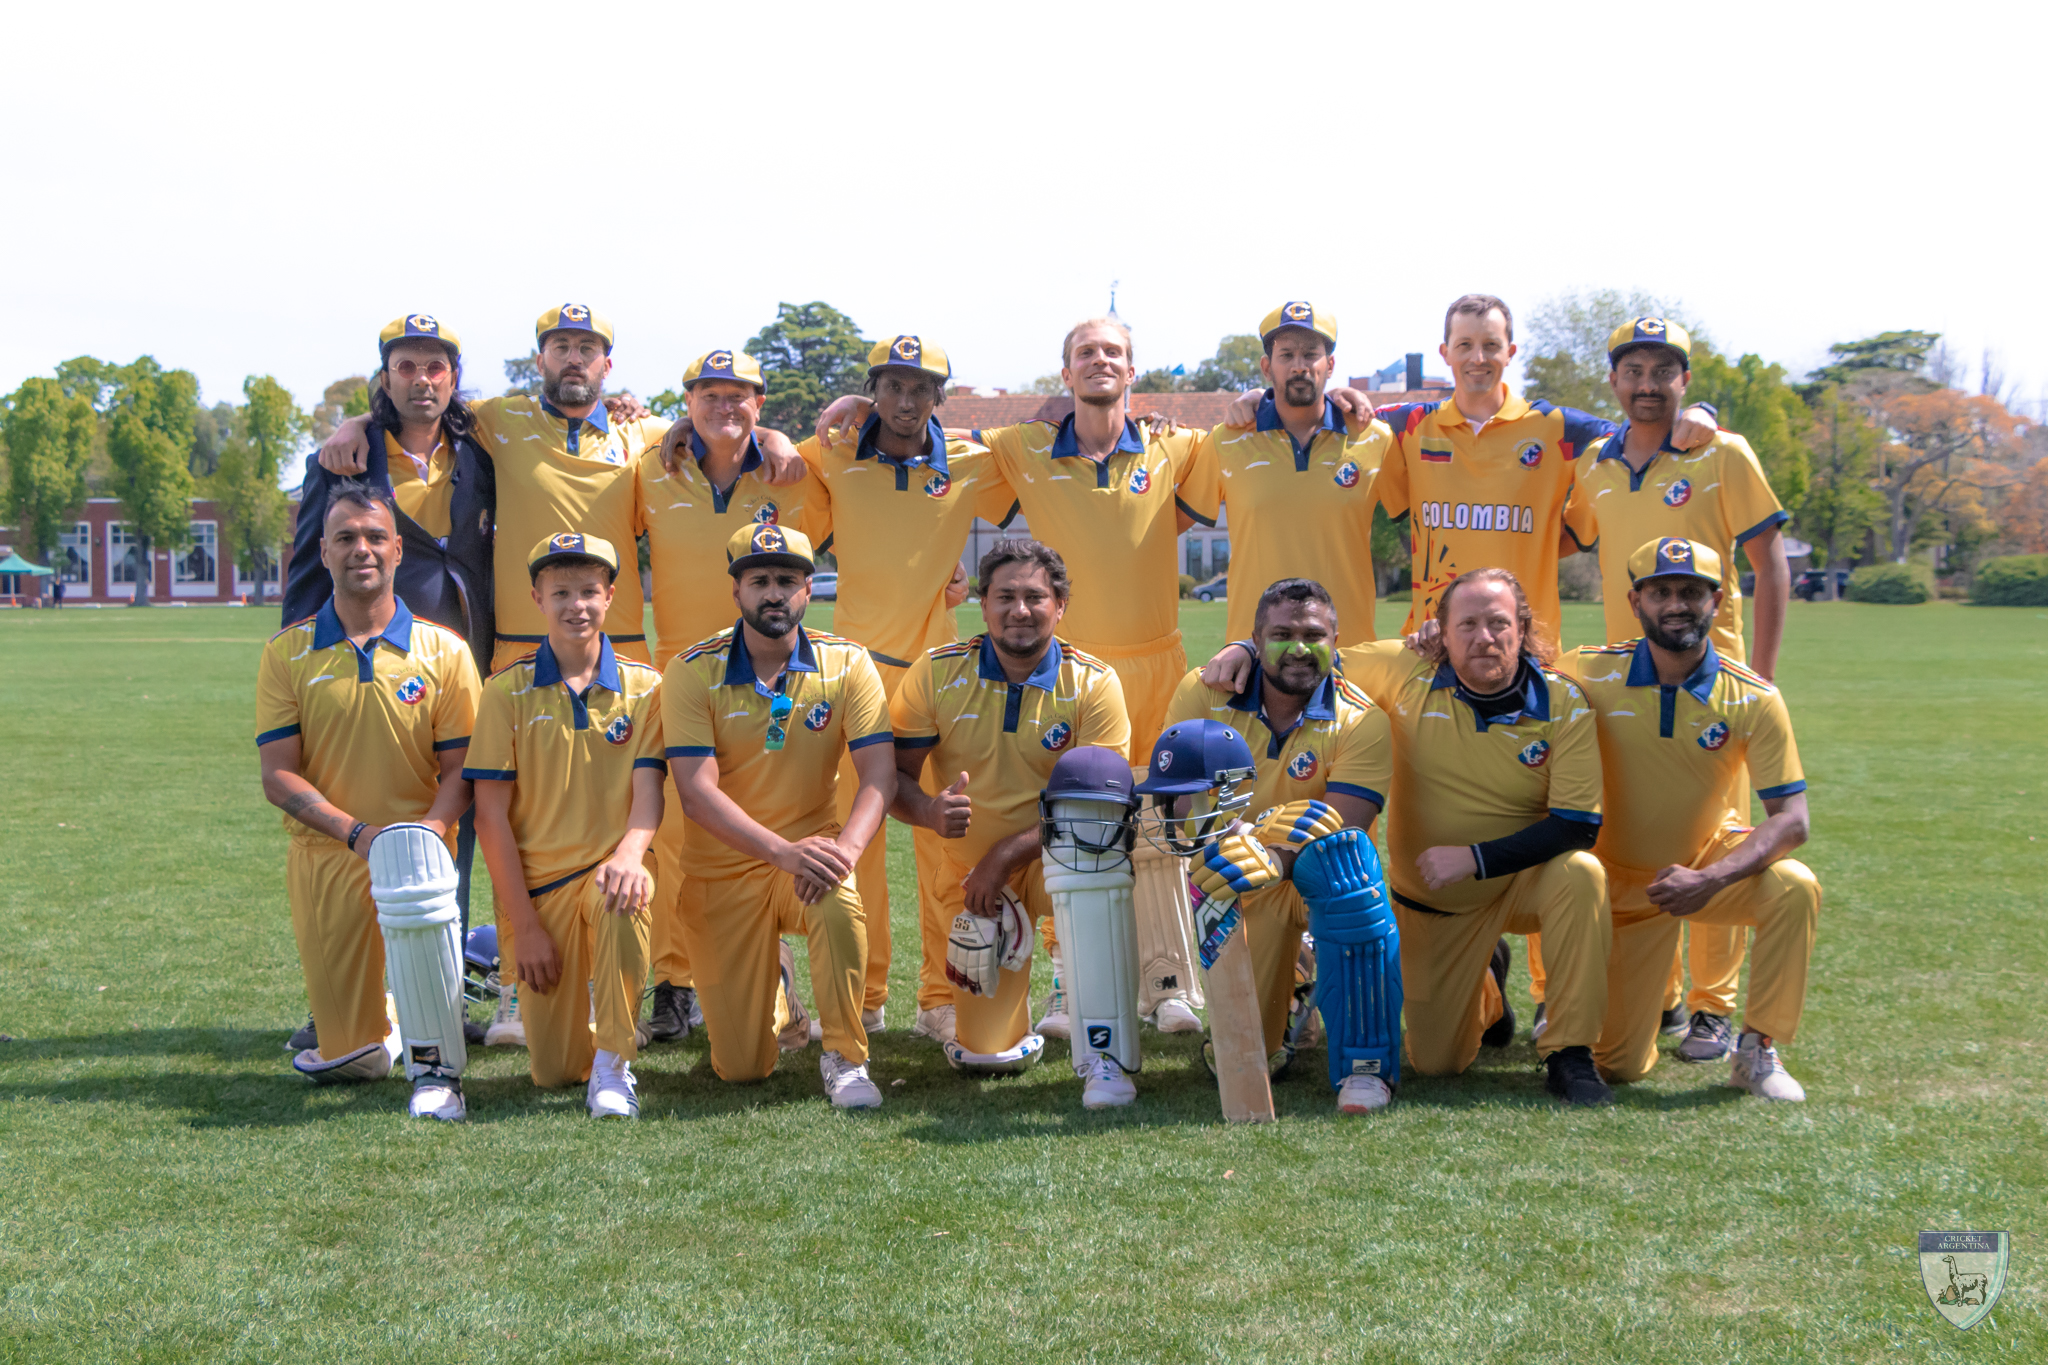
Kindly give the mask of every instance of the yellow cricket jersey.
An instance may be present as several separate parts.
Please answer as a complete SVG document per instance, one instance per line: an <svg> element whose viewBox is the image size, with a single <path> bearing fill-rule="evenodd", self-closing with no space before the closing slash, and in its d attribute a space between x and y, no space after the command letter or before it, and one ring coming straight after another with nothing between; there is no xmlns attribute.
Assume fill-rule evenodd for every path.
<svg viewBox="0 0 2048 1365"><path fill-rule="evenodd" d="M493 675L485 687L463 773L468 780L513 782L509 819L520 852L523 878L531 896L565 885L609 857L626 832L632 805L632 770L642 768L664 771L660 674L648 665L618 658L608 638L601 641L597 674L581 694L569 689L549 642Z"/></svg>
<svg viewBox="0 0 2048 1365"><path fill-rule="evenodd" d="M544 537L566 529L605 539L625 552L641 530L633 469L644 448L657 442L671 423L658 417L613 424L601 402L587 417L571 420L539 396L485 398L472 405L479 442L495 462L498 497L494 559L497 640L536 644L546 639L546 622L528 593L527 552ZM644 648L644 600L640 579L629 558L618 577L610 618L619 628L608 636L617 644Z"/></svg>
<svg viewBox="0 0 2048 1365"><path fill-rule="evenodd" d="M734 484L721 491L703 473L704 445L693 431L689 442L694 459L685 462L680 475L670 476L662 464L658 443L650 446L635 463L636 497L649 545L656 641L651 657L663 661L724 628L735 615L725 544L735 528L745 522L799 526L802 507L821 487L811 476L789 486L771 487L760 472L764 460L757 442L751 440Z"/></svg>
<svg viewBox="0 0 2048 1365"><path fill-rule="evenodd" d="M1371 547L1375 476L1392 441L1391 429L1375 419L1354 435L1337 405L1325 398L1323 422L1304 447L1283 426L1269 389L1252 429L1220 427L1209 432L1198 449L1193 474L1180 492L1190 516L1213 527L1221 507L1227 507L1231 546L1230 575L1237 588L1228 595L1227 639L1250 637L1260 592L1281 578L1302 577L1318 580L1330 593L1338 615L1339 645L1374 640L1375 585Z"/></svg>
<svg viewBox="0 0 2048 1365"><path fill-rule="evenodd" d="M995 844L1034 826L1038 818L1037 801L1058 758L1077 746L1098 745L1128 755L1130 726L1119 681L1109 666L1056 638L1031 676L1021 684L1010 682L988 637L982 635L926 651L912 664L889 708L897 750L928 750L927 789L945 788L966 771L974 810L970 828L961 839L943 841L944 855L955 864L971 867Z"/></svg>
<svg viewBox="0 0 2048 1365"><path fill-rule="evenodd" d="M671 659L665 671L662 705L667 758L715 756L720 790L763 826L790 841L837 829L837 779L842 752L891 741L888 707L879 674L864 648L839 636L799 630L795 651L776 685L763 684L754 670L741 627L736 624ZM731 877L759 865L692 821L685 835L686 866L692 875ZM766 749L772 705L779 694L791 701L781 750Z"/></svg>
<svg viewBox="0 0 2048 1365"><path fill-rule="evenodd" d="M1394 760L1388 826L1387 876L1398 901L1418 909L1458 913L1483 906L1500 894L1502 881L1472 879L1432 892L1420 880L1415 861L1429 847L1480 844L1518 832L1550 814L1600 825L1602 805L1600 749L1592 710L1578 684L1560 672L1524 663L1510 698L1476 704L1449 664L1435 665L1407 650L1398 639L1351 647L1340 653L1346 679L1360 686L1391 721Z"/></svg>
<svg viewBox="0 0 2048 1365"><path fill-rule="evenodd" d="M1647 644L1639 640L1615 645L1583 647L1562 659L1559 665L1577 678L1596 714L1607 815L1594 851L1603 861L1650 874L1672 865L1689 865L1724 832L1748 826L1748 811L1731 809L1728 794L1740 792L1744 767L1761 798L1775 799L1807 790L1783 696L1772 685L1742 665L1719 655L1710 641L1702 663L1680 686L1661 685Z"/></svg>
<svg viewBox="0 0 2048 1365"><path fill-rule="evenodd" d="M1613 643L1639 636L1641 625L1629 606L1627 560L1637 548L1660 537L1683 537L1715 549L1727 575L1722 606L1712 628L1712 643L1723 659L1744 660L1739 574L1734 572L1736 546L1789 519L1764 476L1755 453L1743 437L1723 431L1698 451L1679 451L1666 442L1639 474L1624 457L1626 424L1613 435L1594 442L1580 459L1567 520L1584 541L1597 537L1603 586L1606 638Z"/></svg>
<svg viewBox="0 0 2048 1365"><path fill-rule="evenodd" d="M402 600L385 630L360 649L348 637L331 600L314 615L274 635L262 651L257 689L256 745L298 736L302 747L297 772L342 811L376 826L421 819L430 809L438 791L440 752L469 745L480 689L475 663L461 635L412 616ZM286 815L283 822L297 840L326 843L326 837Z"/></svg>
<svg viewBox="0 0 2048 1365"><path fill-rule="evenodd" d="M1576 460L1591 442L1616 430L1613 423L1577 411L1511 396L1478 433L1453 401L1393 405L1379 411L1392 430L1393 444L1375 482L1375 494L1392 518L1409 515L1413 600L1404 630L1411 631L1435 613L1442 589L1461 572L1484 567L1507 568L1522 583L1540 633L1554 645L1558 640L1561 613L1558 592L1559 544L1575 480ZM1593 541L1588 533L1574 535L1582 549Z"/></svg>
<svg viewBox="0 0 2048 1365"><path fill-rule="evenodd" d="M1039 420L972 434L993 453L1000 476L1014 494L1034 538L1058 550L1067 563L1072 583L1071 600L1062 624L1065 633L1091 651L1113 655L1169 645L1178 638L1177 491L1189 476L1203 431L1184 430L1159 438L1127 419L1117 447L1101 462L1091 460L1078 448L1071 414L1058 424Z"/></svg>
<svg viewBox="0 0 2048 1365"><path fill-rule="evenodd" d="M424 472L411 454L405 451L395 435L387 430L384 434L389 475L395 503L402 511L430 535L445 541L451 529L453 454L445 440L438 439L426 457Z"/></svg>
<svg viewBox="0 0 2048 1365"><path fill-rule="evenodd" d="M1177 689L1167 711L1166 725L1204 717L1222 722L1242 734L1253 752L1257 775L1251 808L1255 813L1275 806L1337 793L1369 801L1384 809L1392 774L1393 754L1389 719L1356 684L1336 675L1324 680L1290 729L1277 733L1265 716L1263 673L1255 665L1247 691L1227 698L1202 683L1199 670L1190 672Z"/></svg>
<svg viewBox="0 0 2048 1365"><path fill-rule="evenodd" d="M818 493L806 500L798 526L821 552L829 547L839 563L841 589L834 616L835 630L868 647L880 663L906 668L927 649L959 638L954 616L943 597L975 516L998 524L1009 521L1016 503L987 448L965 441L948 441L936 418L929 425L927 455L905 462L886 457L873 442L881 420L871 414L856 437L849 429L826 448L814 436L798 445Z"/></svg>

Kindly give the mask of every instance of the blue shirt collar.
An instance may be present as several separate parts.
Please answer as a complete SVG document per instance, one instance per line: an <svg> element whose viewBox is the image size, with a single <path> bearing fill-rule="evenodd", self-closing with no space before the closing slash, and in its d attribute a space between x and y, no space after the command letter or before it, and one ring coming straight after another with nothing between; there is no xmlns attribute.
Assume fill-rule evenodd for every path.
<svg viewBox="0 0 2048 1365"><path fill-rule="evenodd" d="M1070 413L1059 425L1050 449L1050 456L1054 458L1085 457L1079 447L1075 431L1075 415ZM1112 453L1143 453L1146 444L1131 419L1126 417L1123 431Z"/></svg>
<svg viewBox="0 0 2048 1365"><path fill-rule="evenodd" d="M1509 697L1480 701L1465 687L1448 660L1439 666L1431 682L1431 690L1448 688L1473 711L1481 731L1495 724L1515 724L1524 720L1547 721L1551 719L1548 688L1539 670L1525 658L1520 663L1513 692Z"/></svg>
<svg viewBox="0 0 2048 1365"><path fill-rule="evenodd" d="M330 648L346 640L348 636L336 612L332 597L316 612L313 648L317 650ZM377 639L386 640L402 653L410 653L410 640L414 619L403 599L396 599L394 615L383 631L368 643L373 647Z"/></svg>
<svg viewBox="0 0 2048 1365"><path fill-rule="evenodd" d="M735 480L763 466L764 459L756 436L751 434ZM708 449L693 427L689 435L690 448L701 472L704 460L708 454Z"/></svg>
<svg viewBox="0 0 2048 1365"><path fill-rule="evenodd" d="M1630 423L1625 422L1610 435L1596 459L1596 463L1612 459L1625 459L1624 451L1630 427ZM1657 453L1678 455L1685 453L1670 443L1671 432L1667 432Z"/></svg>
<svg viewBox="0 0 2048 1365"><path fill-rule="evenodd" d="M1259 406L1256 422L1256 429L1261 432L1285 430L1278 413L1273 389L1267 388ZM1348 434L1348 426L1342 413L1333 400L1326 396L1323 401L1323 415L1319 430Z"/></svg>
<svg viewBox="0 0 2048 1365"><path fill-rule="evenodd" d="M1709 704L1713 687L1721 668L1721 660L1709 639L1702 661L1680 686L1703 704ZM1638 639L1632 659L1626 685L1630 687L1660 686L1660 679L1647 640Z"/></svg>
<svg viewBox="0 0 2048 1365"><path fill-rule="evenodd" d="M743 622L735 622L724 682L726 686L750 686L767 696L769 690L763 687L746 648ZM786 666L786 672L818 672L816 657L806 632L799 624L796 631L797 639L794 651Z"/></svg>
<svg viewBox="0 0 2048 1365"><path fill-rule="evenodd" d="M1055 638L1050 644L1044 657L1022 685L1033 687L1049 692L1055 691L1062 660L1061 643ZM1009 685L1008 676L1004 670L992 639L985 633L981 638L978 668L979 678Z"/></svg>
<svg viewBox="0 0 2048 1365"><path fill-rule="evenodd" d="M587 416L581 419L571 419L543 396L540 401L543 409L549 415L568 423L580 420L592 426L601 432L609 433L608 412L601 399Z"/></svg>
<svg viewBox="0 0 2048 1365"><path fill-rule="evenodd" d="M616 694L622 693L622 683L618 663L608 635L601 635L598 667L592 682ZM546 687L560 684L564 681L561 667L549 641L543 639L537 648L533 681L534 687Z"/></svg>
<svg viewBox="0 0 2048 1365"><path fill-rule="evenodd" d="M1244 691L1232 697L1228 703L1232 709L1251 714L1264 721L1263 706L1263 668L1255 664L1251 672L1251 678ZM1310 697L1304 708L1301 719L1334 720L1336 716L1334 705L1334 675L1325 677Z"/></svg>
<svg viewBox="0 0 2048 1365"><path fill-rule="evenodd" d="M899 460L880 451L874 442L882 420L871 412L862 427L855 454L856 461L873 458L892 465L928 465L937 472L949 475L947 444L944 428L936 417L929 419L926 434L929 453L907 460Z"/></svg>

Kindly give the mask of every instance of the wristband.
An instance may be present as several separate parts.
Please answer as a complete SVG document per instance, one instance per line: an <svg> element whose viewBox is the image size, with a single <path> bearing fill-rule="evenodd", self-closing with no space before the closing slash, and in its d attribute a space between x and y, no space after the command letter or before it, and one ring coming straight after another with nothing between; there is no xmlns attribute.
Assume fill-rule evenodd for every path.
<svg viewBox="0 0 2048 1365"><path fill-rule="evenodd" d="M358 820L347 835L346 846L350 851L354 851L358 837L367 826L367 822Z"/></svg>

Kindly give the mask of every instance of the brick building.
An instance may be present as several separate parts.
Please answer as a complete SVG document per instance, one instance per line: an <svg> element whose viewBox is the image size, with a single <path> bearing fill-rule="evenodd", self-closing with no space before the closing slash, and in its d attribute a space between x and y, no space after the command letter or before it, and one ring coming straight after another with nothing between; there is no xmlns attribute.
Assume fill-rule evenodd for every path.
<svg viewBox="0 0 2048 1365"><path fill-rule="evenodd" d="M132 603L139 582L150 582L149 597L156 602L228 602L254 596L258 587L238 569L226 541L226 522L211 499L193 499L190 544L177 551L155 547L148 565L117 498L89 498L70 518L60 536L60 544L45 563L58 571L50 577L19 576L19 582L0 581L0 602L27 603L60 580L65 584L65 605ZM0 557L11 547L30 557L15 528L0 525ZM280 588L277 564L266 574L265 598L275 601ZM292 522L288 519L283 539L288 546ZM290 500L290 517L296 517L297 499Z"/></svg>

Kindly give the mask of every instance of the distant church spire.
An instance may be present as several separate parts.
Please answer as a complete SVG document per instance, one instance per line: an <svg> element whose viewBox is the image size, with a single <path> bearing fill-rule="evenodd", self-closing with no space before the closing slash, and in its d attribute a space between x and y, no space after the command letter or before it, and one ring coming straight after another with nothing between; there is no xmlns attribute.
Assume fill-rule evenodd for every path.
<svg viewBox="0 0 2048 1365"><path fill-rule="evenodd" d="M1110 300L1107 318L1121 323L1123 321L1117 311L1116 306L1116 293L1121 281L1113 280L1110 287Z"/></svg>

